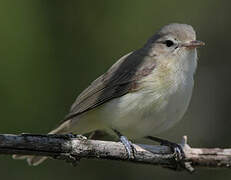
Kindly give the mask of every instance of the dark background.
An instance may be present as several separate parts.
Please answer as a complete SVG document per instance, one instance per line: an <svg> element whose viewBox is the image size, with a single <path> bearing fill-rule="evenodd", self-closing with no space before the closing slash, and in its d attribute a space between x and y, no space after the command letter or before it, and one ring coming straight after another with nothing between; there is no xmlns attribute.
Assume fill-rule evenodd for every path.
<svg viewBox="0 0 231 180"><path fill-rule="evenodd" d="M183 0L147 0L143 1L137 0L100 0L94 1L86 0L78 1L74 0L62 1L29 0L13 1L1 0L0 5L0 109L1 118L0 133L46 133L54 127L66 114L70 106L78 94L93 80L113 64L118 58L127 53L142 46L147 39L163 25L173 22L177 22L191 24L197 31L198 39L203 40L207 45L199 50L199 64L195 80L195 86L192 100L189 108L182 121L176 127L160 135L173 141L180 141L182 135L188 135L190 145L194 147L231 147L230 139L231 115L230 109L231 89L230 81L231 75L230 64L231 66L230 50L231 38L230 1L202 0L187 1ZM82 160L79 166L73 167L61 161L48 161L37 167L29 167L25 161L13 161L10 156L0 156L1 179L19 179L30 180L38 179L49 180L53 178L57 180L70 179L117 179L121 178L134 179L166 179L170 178L185 179L227 179L231 178L231 170L200 169L194 174L172 172L168 170L148 165L140 165L110 161Z"/></svg>

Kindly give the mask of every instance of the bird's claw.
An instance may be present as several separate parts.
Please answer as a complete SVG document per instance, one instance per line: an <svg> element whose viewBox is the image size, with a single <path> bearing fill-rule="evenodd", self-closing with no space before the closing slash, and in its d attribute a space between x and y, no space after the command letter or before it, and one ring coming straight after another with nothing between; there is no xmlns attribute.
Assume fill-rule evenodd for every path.
<svg viewBox="0 0 231 180"><path fill-rule="evenodd" d="M132 141L130 141L124 136L120 136L120 140L121 142L124 146L127 152L128 158L129 159L134 159L135 157L136 150L134 146L131 142Z"/></svg>
<svg viewBox="0 0 231 180"><path fill-rule="evenodd" d="M189 170L189 165L191 164L188 165L186 161L185 163L185 154L183 149L182 146L176 143L171 142L167 140L162 139L157 137L147 136L146 138L150 139L151 140L155 141L161 144L161 145L168 146L171 150L173 153L173 155L175 163L174 167L172 166L170 166L166 167L174 170L180 170L185 169L189 171L191 172L193 171L191 169ZM191 168L191 165L190 167Z"/></svg>

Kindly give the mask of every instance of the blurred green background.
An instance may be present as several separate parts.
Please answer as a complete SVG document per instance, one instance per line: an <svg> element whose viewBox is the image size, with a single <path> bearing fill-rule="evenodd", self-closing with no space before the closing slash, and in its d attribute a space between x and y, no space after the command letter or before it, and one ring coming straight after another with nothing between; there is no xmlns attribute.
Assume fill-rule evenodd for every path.
<svg viewBox="0 0 231 180"><path fill-rule="evenodd" d="M173 22L177 22L191 24L197 31L198 39L205 41L207 45L199 50L199 64L197 73L195 77L195 85L193 97L189 108L182 121L174 128L159 136L180 142L182 135L188 135L189 143L194 147L230 147L231 107L230 103L231 95L231 70L230 45L231 40L230 1L200 0L187 1L183 0L148 0L144 1L136 0L100 0L96 1L85 0L79 1L75 0L61 1L29 0L13 1L1 0L0 5L0 108L1 120L0 133L46 133L54 127L66 114L77 95L93 80L113 64L118 58L127 53L142 46L147 39L163 25ZM82 160L78 167L73 167L61 161L48 161L37 167L29 167L25 161L13 161L10 156L0 156L1 179L16 179L33 180L38 179L49 180L53 178L57 180L66 179L126 179L166 179L170 178L185 179L227 179L231 178L231 170L200 169L194 174L172 172L168 170L148 165L138 165L134 164L94 160Z"/></svg>

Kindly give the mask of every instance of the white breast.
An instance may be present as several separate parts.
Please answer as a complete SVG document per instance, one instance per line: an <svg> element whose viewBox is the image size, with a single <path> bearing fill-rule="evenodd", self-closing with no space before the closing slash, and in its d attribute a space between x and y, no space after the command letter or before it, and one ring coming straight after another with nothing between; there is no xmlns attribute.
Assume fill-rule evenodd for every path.
<svg viewBox="0 0 231 180"><path fill-rule="evenodd" d="M130 138L138 138L159 133L173 126L176 122L180 120L186 111L190 101L194 82L193 81L193 75L196 68L196 57L197 59L196 51L194 51L183 58L176 67L170 64L170 72L161 75L168 78L152 78L157 77L161 74L158 67L148 76L142 80L142 89L133 93L129 93L119 98L112 100L104 105L101 109L101 119L108 127L117 129L119 131L124 135Z"/></svg>

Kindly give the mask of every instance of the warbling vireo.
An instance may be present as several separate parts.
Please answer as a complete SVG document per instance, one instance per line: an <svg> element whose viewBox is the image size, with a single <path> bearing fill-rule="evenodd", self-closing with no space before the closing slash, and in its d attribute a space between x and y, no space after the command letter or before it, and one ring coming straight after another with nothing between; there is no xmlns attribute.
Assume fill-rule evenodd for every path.
<svg viewBox="0 0 231 180"><path fill-rule="evenodd" d="M126 137L133 139L154 135L171 127L182 118L189 104L192 93L194 82L193 78L197 65L197 47L204 45L204 43L196 40L196 35L194 30L190 25L173 23L165 26L148 40L143 47L126 55L121 58L105 73L92 82L77 98L71 108L69 113L56 129L50 132L52 134L57 134L72 133L83 134L97 130L112 130L120 136L120 139L125 146L129 156L131 150L132 144ZM27 160L30 165L37 165L47 158L46 157L26 156ZM25 156L15 155L14 158L25 158Z"/></svg>

